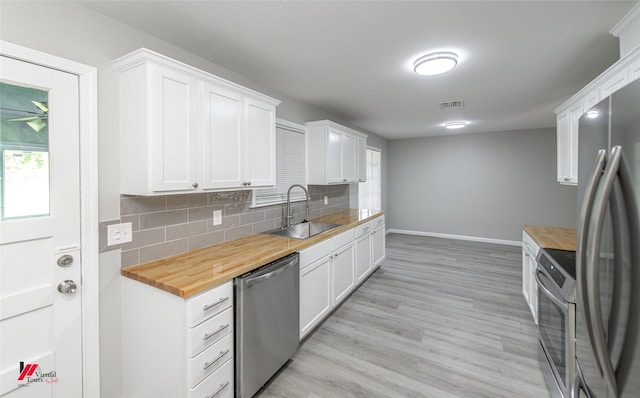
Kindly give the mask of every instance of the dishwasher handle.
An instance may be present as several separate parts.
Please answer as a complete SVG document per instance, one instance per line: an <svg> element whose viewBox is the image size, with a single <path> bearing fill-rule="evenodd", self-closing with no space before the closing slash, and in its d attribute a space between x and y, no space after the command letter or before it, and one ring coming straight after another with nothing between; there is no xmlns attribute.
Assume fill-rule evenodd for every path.
<svg viewBox="0 0 640 398"><path fill-rule="evenodd" d="M298 264L298 258L294 258L288 262L278 266L276 270L263 275L246 279L244 283L246 287L250 287L265 280L275 277L280 274L284 272L295 264Z"/></svg>

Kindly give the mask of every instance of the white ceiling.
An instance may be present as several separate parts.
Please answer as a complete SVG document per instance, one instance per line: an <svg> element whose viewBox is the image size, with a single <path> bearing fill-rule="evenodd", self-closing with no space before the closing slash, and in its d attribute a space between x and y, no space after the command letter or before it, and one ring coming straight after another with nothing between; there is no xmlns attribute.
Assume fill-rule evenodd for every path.
<svg viewBox="0 0 640 398"><path fill-rule="evenodd" d="M252 79L285 95L321 109L353 125L390 139L437 135L447 133L441 124L447 120L460 119L471 121L464 133L555 127L554 109L618 59L618 39L607 33L636 3L616 1L445 1L144 1L88 1L89 7ZM453 50L461 56L458 66L447 74L428 77L416 76L409 67L415 57L436 50ZM440 110L440 102L464 100L464 109Z"/></svg>

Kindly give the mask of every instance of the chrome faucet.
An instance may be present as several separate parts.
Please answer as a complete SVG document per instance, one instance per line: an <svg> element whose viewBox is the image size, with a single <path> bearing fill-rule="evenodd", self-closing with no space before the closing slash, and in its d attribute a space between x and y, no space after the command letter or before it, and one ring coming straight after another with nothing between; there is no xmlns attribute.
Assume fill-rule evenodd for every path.
<svg viewBox="0 0 640 398"><path fill-rule="evenodd" d="M294 217L292 213L291 205L290 200L290 196L291 190L295 187L299 187L304 190L306 197L306 203L305 207L306 211L306 216L307 222L309 217L309 203L310 199L309 194L306 188L299 184L294 184L289 187L287 194L286 213L286 222L285 220L286 228L290 226L291 221Z"/></svg>

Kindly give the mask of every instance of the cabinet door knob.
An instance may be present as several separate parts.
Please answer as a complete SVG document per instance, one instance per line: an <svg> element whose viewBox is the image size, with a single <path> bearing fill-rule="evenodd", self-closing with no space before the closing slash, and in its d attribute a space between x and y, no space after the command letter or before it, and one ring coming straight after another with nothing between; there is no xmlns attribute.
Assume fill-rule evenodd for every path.
<svg viewBox="0 0 640 398"><path fill-rule="evenodd" d="M198 187L198 183L196 182L195 181L192 185L193 188L197 188Z"/></svg>

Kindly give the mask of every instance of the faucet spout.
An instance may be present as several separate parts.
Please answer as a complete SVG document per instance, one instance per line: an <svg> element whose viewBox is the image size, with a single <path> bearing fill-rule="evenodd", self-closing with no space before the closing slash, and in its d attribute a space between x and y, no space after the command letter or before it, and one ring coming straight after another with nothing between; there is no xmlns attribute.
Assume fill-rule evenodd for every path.
<svg viewBox="0 0 640 398"><path fill-rule="evenodd" d="M286 213L285 220L285 224L288 228L291 224L291 220L294 217L292 213L291 204L291 192L293 188L298 187L302 189L305 193L305 200L306 218L308 221L309 215L309 207L310 197L307 189L302 185L298 184L294 184L289 187L287 192Z"/></svg>

